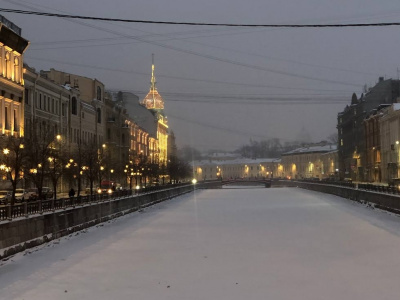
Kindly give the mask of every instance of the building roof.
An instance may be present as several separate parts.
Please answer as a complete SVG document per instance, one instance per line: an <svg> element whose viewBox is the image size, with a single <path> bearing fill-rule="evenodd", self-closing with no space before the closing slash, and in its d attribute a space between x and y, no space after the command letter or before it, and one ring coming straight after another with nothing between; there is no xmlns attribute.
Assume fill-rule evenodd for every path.
<svg viewBox="0 0 400 300"><path fill-rule="evenodd" d="M313 146L305 147L298 148L288 152L282 154L284 157L284 155L303 154L308 153L325 152L329 152L333 151L337 149L337 145L327 144L323 145L317 145Z"/></svg>
<svg viewBox="0 0 400 300"><path fill-rule="evenodd" d="M155 115L149 110L139 103L139 98L135 94L128 92L109 92L114 102L120 101L122 106L125 108L129 116L136 124L142 128L147 132L153 137L157 137L157 119ZM118 93L120 96L122 97L118 97Z"/></svg>
<svg viewBox="0 0 400 300"><path fill-rule="evenodd" d="M237 165L252 164L273 163L279 163L281 160L277 158L260 158L256 159L244 158L236 158L238 159L228 160L206 160L194 161L194 165L216 165L220 166L225 165L231 165L235 164Z"/></svg>

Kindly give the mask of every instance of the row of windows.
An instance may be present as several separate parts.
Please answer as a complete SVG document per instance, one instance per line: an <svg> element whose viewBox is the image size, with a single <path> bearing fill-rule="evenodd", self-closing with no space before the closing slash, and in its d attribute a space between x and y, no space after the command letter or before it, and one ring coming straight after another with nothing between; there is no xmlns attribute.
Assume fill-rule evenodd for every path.
<svg viewBox="0 0 400 300"><path fill-rule="evenodd" d="M18 83L20 83L22 78L21 76L22 72L22 67L20 61L20 57L12 52L7 50L2 46L0 46L0 71L3 77L9 79Z"/></svg>
<svg viewBox="0 0 400 300"><path fill-rule="evenodd" d="M59 99L54 99L47 95L41 93L35 92L35 96L34 101L33 99L36 108L53 114L58 115L62 114L62 116L66 116L66 107L64 103L63 102L60 106L60 102ZM25 89L25 104L30 105L31 100L30 96L31 94L29 89ZM61 112L60 112L60 108L61 108Z"/></svg>
<svg viewBox="0 0 400 300"><path fill-rule="evenodd" d="M96 134L90 132L84 131L80 132L80 130L78 129L72 129L71 127L70 132L70 142L77 143L81 140L82 143L88 143L96 140Z"/></svg>

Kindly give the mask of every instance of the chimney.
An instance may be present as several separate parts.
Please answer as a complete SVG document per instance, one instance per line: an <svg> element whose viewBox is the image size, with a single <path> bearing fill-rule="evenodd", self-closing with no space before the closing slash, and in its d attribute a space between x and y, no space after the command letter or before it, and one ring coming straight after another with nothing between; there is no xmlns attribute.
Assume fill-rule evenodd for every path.
<svg viewBox="0 0 400 300"><path fill-rule="evenodd" d="M384 81L384 77L379 77L379 82L383 82Z"/></svg>

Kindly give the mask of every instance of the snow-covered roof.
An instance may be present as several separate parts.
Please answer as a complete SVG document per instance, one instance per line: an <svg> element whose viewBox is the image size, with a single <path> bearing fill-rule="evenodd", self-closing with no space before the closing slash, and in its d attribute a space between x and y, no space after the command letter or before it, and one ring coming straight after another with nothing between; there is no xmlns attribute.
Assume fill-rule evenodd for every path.
<svg viewBox="0 0 400 300"><path fill-rule="evenodd" d="M236 158L238 159L228 160L208 160L194 161L194 165L216 165L220 166L223 165L243 165L270 163L279 163L281 160L277 158L260 158L256 159L246 158Z"/></svg>
<svg viewBox="0 0 400 300"><path fill-rule="evenodd" d="M330 152L336 150L337 150L337 145L327 144L329 145L317 145L313 146L305 147L298 148L288 152L281 154L283 155L302 154L306 153L323 152Z"/></svg>
<svg viewBox="0 0 400 300"><path fill-rule="evenodd" d="M393 106L393 110L398 111L396 110L400 110L400 103L394 103Z"/></svg>

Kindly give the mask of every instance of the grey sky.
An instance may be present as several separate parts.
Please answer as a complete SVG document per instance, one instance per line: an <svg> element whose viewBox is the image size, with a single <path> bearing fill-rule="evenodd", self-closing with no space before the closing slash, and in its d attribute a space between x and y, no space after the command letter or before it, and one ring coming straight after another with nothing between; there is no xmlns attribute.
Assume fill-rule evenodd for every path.
<svg viewBox="0 0 400 300"><path fill-rule="evenodd" d="M130 90L143 97L150 87L151 53L155 53L157 86L164 99L171 130L175 132L179 147L186 144L203 149L210 148L234 149L251 139L278 137L285 141L297 139L303 126L315 142L336 131L336 116L350 100L352 92L361 93L364 83L372 87L380 76L397 79L398 56L400 27L329 29L262 29L200 27L111 23L96 21L75 21L52 18L4 13L5 16L22 28L24 37L32 42L26 53L25 62L39 70L54 68L99 79L110 89ZM400 2L396 0L301 0L252 1L225 0L201 1L179 0L114 1L76 0L0 0L0 7L109 17L150 20L223 23L280 24L286 23L399 22ZM304 99L314 98L320 104L306 104ZM288 104L283 101L291 98L298 102ZM271 99L284 98L271 104Z"/></svg>

